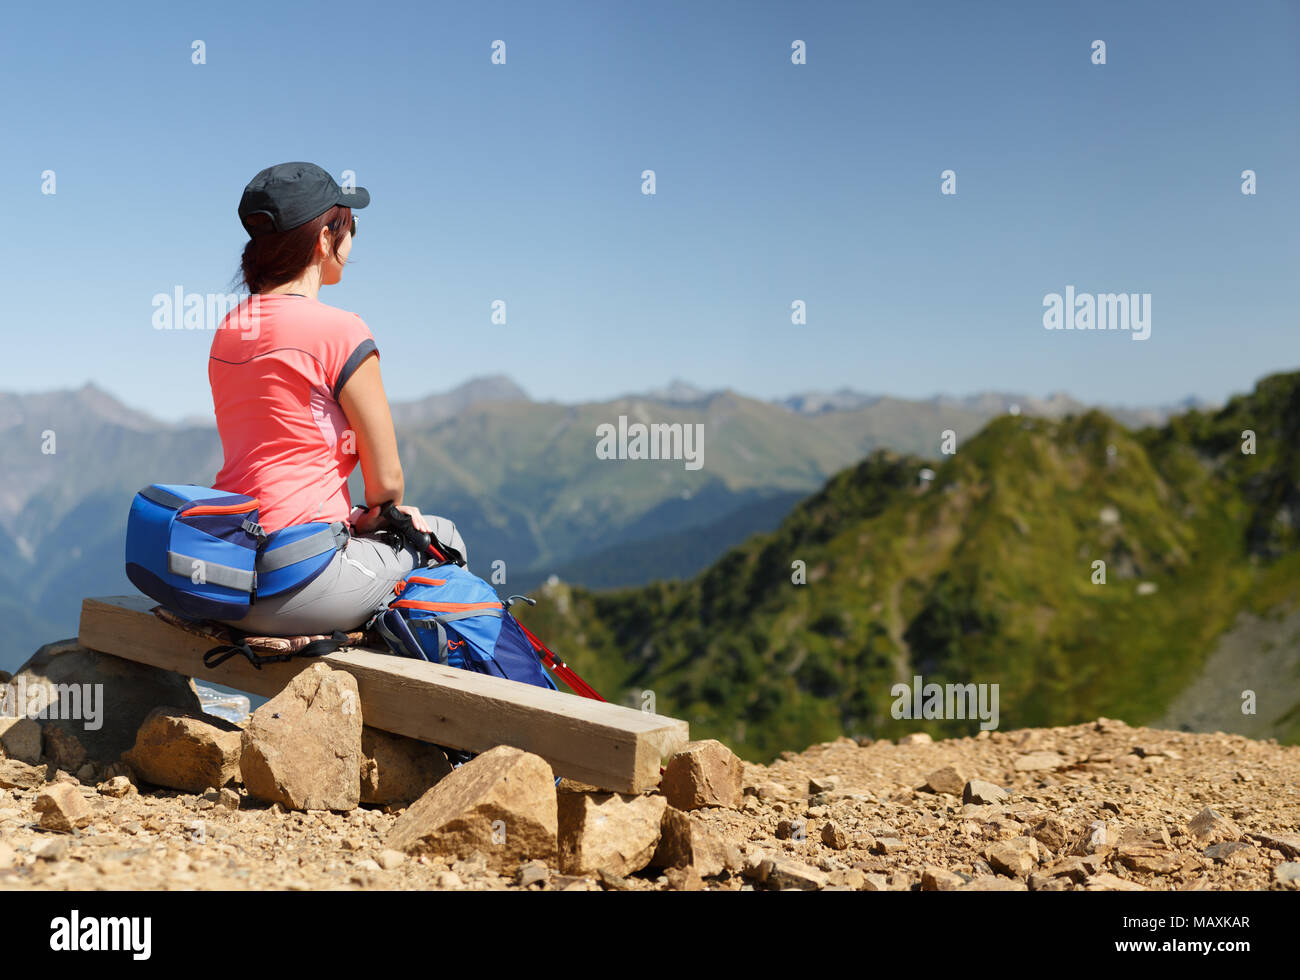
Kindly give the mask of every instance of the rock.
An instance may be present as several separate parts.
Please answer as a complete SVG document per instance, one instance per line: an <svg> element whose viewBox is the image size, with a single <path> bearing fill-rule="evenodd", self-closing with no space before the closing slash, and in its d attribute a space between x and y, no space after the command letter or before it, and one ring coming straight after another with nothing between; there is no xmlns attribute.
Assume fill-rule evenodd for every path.
<svg viewBox="0 0 1300 980"><path fill-rule="evenodd" d="M60 837L43 841L31 847L31 853L38 859L52 862L60 860L67 855L68 847L68 842L66 838Z"/></svg>
<svg viewBox="0 0 1300 980"><path fill-rule="evenodd" d="M667 801L662 795L644 795L565 793L558 796L558 853L560 871L574 875L594 875L602 869L622 877L646 867L655 853Z"/></svg>
<svg viewBox="0 0 1300 980"><path fill-rule="evenodd" d="M38 822L39 826L46 829L67 832L86 826L91 822L92 814L89 806L75 784L61 782L49 785L38 794L34 803L34 808L41 816Z"/></svg>
<svg viewBox="0 0 1300 980"><path fill-rule="evenodd" d="M1274 870L1274 876L1276 880L1285 885L1300 885L1300 862L1287 862L1277 865Z"/></svg>
<svg viewBox="0 0 1300 980"><path fill-rule="evenodd" d="M538 861L529 861L519 866L515 880L520 887L526 887L539 882L545 883L550 878L550 871L544 862Z"/></svg>
<svg viewBox="0 0 1300 980"><path fill-rule="evenodd" d="M809 794L814 795L822 793L830 793L836 791L839 787L841 782L839 776L829 775L831 776L814 777L809 779Z"/></svg>
<svg viewBox="0 0 1300 980"><path fill-rule="evenodd" d="M1014 761L1013 768L1019 772L1026 772L1061 769L1066 766L1065 760L1055 752L1049 751L1038 751L1021 756Z"/></svg>
<svg viewBox="0 0 1300 980"><path fill-rule="evenodd" d="M1047 868L1043 873L1048 876L1066 878L1076 883L1083 883L1088 876L1099 873L1101 866L1101 859L1095 857L1085 857L1071 856L1056 862Z"/></svg>
<svg viewBox="0 0 1300 980"><path fill-rule="evenodd" d="M0 759L0 788L9 789L34 789L43 786L46 781L46 771L44 767L37 767L12 759Z"/></svg>
<svg viewBox="0 0 1300 980"><path fill-rule="evenodd" d="M596 873L602 885L606 890L629 891L636 890L634 885L624 877L612 874L602 869Z"/></svg>
<svg viewBox="0 0 1300 980"><path fill-rule="evenodd" d="M804 890L817 890L827 886L829 882L826 874L792 858L783 855L764 858L762 868L759 873L760 880L779 888L788 888Z"/></svg>
<svg viewBox="0 0 1300 980"><path fill-rule="evenodd" d="M1146 891L1142 885L1123 879L1109 873L1101 873L1086 879L1086 886L1088 891Z"/></svg>
<svg viewBox="0 0 1300 980"><path fill-rule="evenodd" d="M134 746L122 756L139 781L189 793L198 793L223 786L238 774L241 751L241 729L210 714L190 714L173 707L158 707L149 714L140 728Z"/></svg>
<svg viewBox="0 0 1300 980"><path fill-rule="evenodd" d="M63 769L74 773L86 764L87 753L77 736L62 728L51 725L44 738L44 751L47 758L57 769Z"/></svg>
<svg viewBox="0 0 1300 980"><path fill-rule="evenodd" d="M404 812L389 831L385 846L411 854L463 854L475 848L484 852L491 867L502 874L515 869L522 860L557 861L557 796L551 767L538 756L507 746L498 746L475 757L438 782Z"/></svg>
<svg viewBox="0 0 1300 980"><path fill-rule="evenodd" d="M590 878L578 876L557 875L552 878L550 885L550 890L559 891L585 891L600 890Z"/></svg>
<svg viewBox="0 0 1300 980"><path fill-rule="evenodd" d="M1049 814L1033 826L1030 835L1041 843L1054 851L1059 851L1063 849L1073 836L1064 820L1055 814Z"/></svg>
<svg viewBox="0 0 1300 980"><path fill-rule="evenodd" d="M745 877L761 882L765 880L765 875L771 869L770 860L774 854L763 848L756 848L746 852L743 856L742 873Z"/></svg>
<svg viewBox="0 0 1300 980"><path fill-rule="evenodd" d="M833 821L828 821L823 826L821 832L822 843L836 850L844 850L850 845L850 837L839 824Z"/></svg>
<svg viewBox="0 0 1300 980"><path fill-rule="evenodd" d="M1097 855L1106 853L1118 844L1121 836L1121 827L1116 821L1092 821L1066 848L1067 854L1075 856Z"/></svg>
<svg viewBox="0 0 1300 980"><path fill-rule="evenodd" d="M775 836L781 840L803 840L806 836L806 819L798 818L794 820L786 819L779 820L775 830Z"/></svg>
<svg viewBox="0 0 1300 980"><path fill-rule="evenodd" d="M100 784L99 789L100 793L111 798L123 798L138 791L127 776L116 776Z"/></svg>
<svg viewBox="0 0 1300 980"><path fill-rule="evenodd" d="M42 753L42 728L36 721L22 717L0 717L0 744L6 757L32 765L39 764Z"/></svg>
<svg viewBox="0 0 1300 980"><path fill-rule="evenodd" d="M982 875L976 877L959 888L958 891L1028 891L1028 887L1025 882L1003 877L988 875Z"/></svg>
<svg viewBox="0 0 1300 980"><path fill-rule="evenodd" d="M242 752L239 765L244 785L251 796L296 810L351 810L360 803L361 740L362 722L356 679L350 674L318 662L298 673L280 693L253 712L242 735Z"/></svg>
<svg viewBox="0 0 1300 980"><path fill-rule="evenodd" d="M1172 851L1162 847L1147 843L1120 844L1115 857L1116 862L1133 871L1152 874L1169 874L1179 869L1182 864L1182 858Z"/></svg>
<svg viewBox="0 0 1300 980"><path fill-rule="evenodd" d="M95 782L96 778L96 765L92 762L87 762L80 767L76 772L76 776L79 781L85 784L90 784Z"/></svg>
<svg viewBox="0 0 1300 980"><path fill-rule="evenodd" d="M463 886L463 882L459 875L449 870L440 872L435 876L435 886L440 889L446 890L459 888Z"/></svg>
<svg viewBox="0 0 1300 980"><path fill-rule="evenodd" d="M901 870L897 870L891 875L889 881L889 887L891 891L911 891L913 880L910 874Z"/></svg>
<svg viewBox="0 0 1300 980"><path fill-rule="evenodd" d="M873 839L870 847L871 853L882 854L888 854L898 852L903 850L905 846L900 839L891 837L879 837Z"/></svg>
<svg viewBox="0 0 1300 980"><path fill-rule="evenodd" d="M1300 857L1300 835L1294 834L1252 832L1249 836L1265 846L1281 852L1285 856L1293 858Z"/></svg>
<svg viewBox="0 0 1300 980"><path fill-rule="evenodd" d="M692 864L684 867L673 867L665 870L665 876L670 890L677 891L697 891L704 890L705 886L697 869Z"/></svg>
<svg viewBox="0 0 1300 980"><path fill-rule="evenodd" d="M967 882L960 875L937 867L928 867L923 870L921 884L921 891L952 891L962 887Z"/></svg>
<svg viewBox="0 0 1300 980"><path fill-rule="evenodd" d="M1259 853L1257 848L1244 842L1221 842L1207 847L1203 852L1205 856L1213 860L1227 863L1240 864L1248 863L1255 856Z"/></svg>
<svg viewBox="0 0 1300 980"><path fill-rule="evenodd" d="M1008 794L994 784L982 780L972 779L966 783L962 793L963 804L993 804L1005 802L1008 798Z"/></svg>
<svg viewBox="0 0 1300 980"><path fill-rule="evenodd" d="M406 855L399 851L391 849L385 849L380 851L376 859L380 868L384 870L392 870L403 864L406 860Z"/></svg>
<svg viewBox="0 0 1300 980"><path fill-rule="evenodd" d="M31 701L36 690L47 707L43 713L31 716L42 721L47 737L51 728L60 728L76 737L91 759L102 764L114 763L133 746L137 732L151 711L159 705L173 705L188 714L200 714L203 708L189 680L169 670L164 670L83 648L73 638L42 646L15 674L13 684L23 683L27 701Z"/></svg>
<svg viewBox="0 0 1300 980"><path fill-rule="evenodd" d="M1065 877L1055 877L1039 872L1029 874L1028 884L1029 891L1039 892L1058 891L1070 890L1070 883Z"/></svg>
<svg viewBox="0 0 1300 980"><path fill-rule="evenodd" d="M1038 856L1037 840L1030 837L1017 837L1012 839L995 843L986 848L985 856L994 871L1013 877L1025 877L1037 866Z"/></svg>
<svg viewBox="0 0 1300 980"><path fill-rule="evenodd" d="M712 877L720 874L725 870L740 870L744 863L738 849L720 834L690 814L668 806L663 812L658 843L648 866L659 868L694 866L702 877Z"/></svg>
<svg viewBox="0 0 1300 980"><path fill-rule="evenodd" d="M861 890L867 891L882 892L889 890L888 881L884 874L876 873L864 873L865 880Z"/></svg>
<svg viewBox="0 0 1300 980"><path fill-rule="evenodd" d="M689 743L687 748L670 758L661 780L660 791L673 808L685 811L711 806L738 808L743 800L743 762L729 749L716 739Z"/></svg>
<svg viewBox="0 0 1300 980"><path fill-rule="evenodd" d="M899 739L897 744L901 746L930 744L934 741L929 734L924 732L919 732L906 735Z"/></svg>
<svg viewBox="0 0 1300 980"><path fill-rule="evenodd" d="M1210 807L1205 807L1188 824L1188 831L1200 841L1205 844L1221 841L1239 840L1242 834L1239 828L1230 820L1218 811Z"/></svg>
<svg viewBox="0 0 1300 980"><path fill-rule="evenodd" d="M453 770L444 753L437 745L363 725L361 740L362 761L360 803L379 805L405 806L417 799Z"/></svg>
<svg viewBox="0 0 1300 980"><path fill-rule="evenodd" d="M961 797L969 777L962 769L954 765L948 765L935 770L927 775L924 786L928 791L941 794L946 794Z"/></svg>
<svg viewBox="0 0 1300 980"><path fill-rule="evenodd" d="M829 887L842 887L854 891L864 890L866 883L866 874L857 868L828 871Z"/></svg>

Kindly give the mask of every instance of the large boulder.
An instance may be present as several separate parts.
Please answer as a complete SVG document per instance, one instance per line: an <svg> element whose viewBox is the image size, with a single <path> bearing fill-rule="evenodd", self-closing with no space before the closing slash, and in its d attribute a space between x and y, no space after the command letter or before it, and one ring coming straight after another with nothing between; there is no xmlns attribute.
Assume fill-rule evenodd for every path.
<svg viewBox="0 0 1300 980"><path fill-rule="evenodd" d="M430 743L367 726L362 727L361 803L379 805L405 806L422 796L431 787L451 772L452 768L442 749Z"/></svg>
<svg viewBox="0 0 1300 980"><path fill-rule="evenodd" d="M280 693L253 712L243 733L240 769L245 787L251 796L295 810L352 810L360 803L361 737L363 724L356 680L352 675L318 662L298 673Z"/></svg>
<svg viewBox="0 0 1300 980"><path fill-rule="evenodd" d="M137 732L151 711L159 705L172 705L186 712L200 713L201 705L189 679L173 672L141 664L81 647L74 638L43 645L16 673L11 682L15 701L22 701L20 715L38 702L44 709L32 715L47 731L55 726L76 737L90 759L103 764L113 764L134 744Z"/></svg>
<svg viewBox="0 0 1300 980"><path fill-rule="evenodd" d="M532 859L555 863L557 854L557 804L554 774L545 759L510 746L498 746L473 758L436 784L406 810L393 826L383 846L411 854L457 855L465 858L476 849L484 855L489 866L500 873L513 873L520 863Z"/></svg>
<svg viewBox="0 0 1300 980"><path fill-rule="evenodd" d="M191 793L201 793L208 789L219 789L238 774L241 754L241 730L235 725L209 715L194 716L172 707L159 707L149 714L138 733L135 745L121 757L140 781Z"/></svg>
<svg viewBox="0 0 1300 980"><path fill-rule="evenodd" d="M660 836L660 825L668 802L660 795L637 796L612 793L563 793L558 795L558 843L560 871L574 875L594 875L601 871L622 877L646 867L654 853Z"/></svg>

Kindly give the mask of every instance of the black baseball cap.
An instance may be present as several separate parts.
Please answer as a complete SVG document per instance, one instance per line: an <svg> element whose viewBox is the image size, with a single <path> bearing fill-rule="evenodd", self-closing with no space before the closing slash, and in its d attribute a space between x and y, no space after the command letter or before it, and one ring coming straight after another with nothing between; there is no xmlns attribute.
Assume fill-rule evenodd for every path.
<svg viewBox="0 0 1300 980"><path fill-rule="evenodd" d="M269 167L258 173L245 187L238 209L239 219L251 236L248 220L254 214L269 215L273 231L286 231L300 226L324 213L337 205L357 209L366 207L370 200L369 192L360 186L345 192L325 170L313 164L304 162L290 162Z"/></svg>

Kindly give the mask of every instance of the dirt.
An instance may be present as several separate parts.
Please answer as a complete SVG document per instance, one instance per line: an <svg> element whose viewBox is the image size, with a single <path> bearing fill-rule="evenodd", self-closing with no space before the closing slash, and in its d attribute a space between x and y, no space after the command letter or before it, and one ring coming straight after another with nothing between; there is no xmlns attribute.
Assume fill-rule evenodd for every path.
<svg viewBox="0 0 1300 980"><path fill-rule="evenodd" d="M711 891L772 887L755 869L761 852L790 859L814 871L812 887L903 891L934 887L1001 887L1057 890L1126 888L1239 890L1297 888L1286 880L1300 852L1300 748L1220 733L1197 734L1138 728L1103 719L1070 727L1024 730L920 744L859 743L846 738L786 754L769 766L745 764L746 797L741 808L697 810L696 819L732 842L749 871L738 866L702 882ZM89 825L71 834L41 830L33 805L39 789L0 792L0 889L590 889L656 890L692 886L689 877L647 869L622 879L568 877L552 868L528 886L485 869L480 859L411 858L384 851L383 839L400 812L363 807L349 813L291 812L255 802L237 789L196 795L149 789L119 799L91 785L78 785L94 813ZM919 789L930 773L946 765L1004 789L1007 800L989 805L963 804L961 797ZM1199 840L1189 825L1209 806L1228 835ZM1015 870L989 854L1031 850L1026 866ZM1015 762L1031 755L1045 769L1018 771ZM810 795L810 779L825 791Z"/></svg>

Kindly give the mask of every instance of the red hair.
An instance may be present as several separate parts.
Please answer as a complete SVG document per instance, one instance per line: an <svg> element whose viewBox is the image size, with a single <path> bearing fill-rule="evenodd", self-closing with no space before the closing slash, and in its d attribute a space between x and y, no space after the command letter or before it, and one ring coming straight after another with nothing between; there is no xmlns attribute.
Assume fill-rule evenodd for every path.
<svg viewBox="0 0 1300 980"><path fill-rule="evenodd" d="M239 277L250 293L260 293L295 279L311 264L320 231L327 226L334 232L333 255L337 260L343 239L342 230L351 224L352 208L336 205L316 218L287 231L261 230L270 227L270 217L263 214L251 215L248 223L255 234L243 248Z"/></svg>

